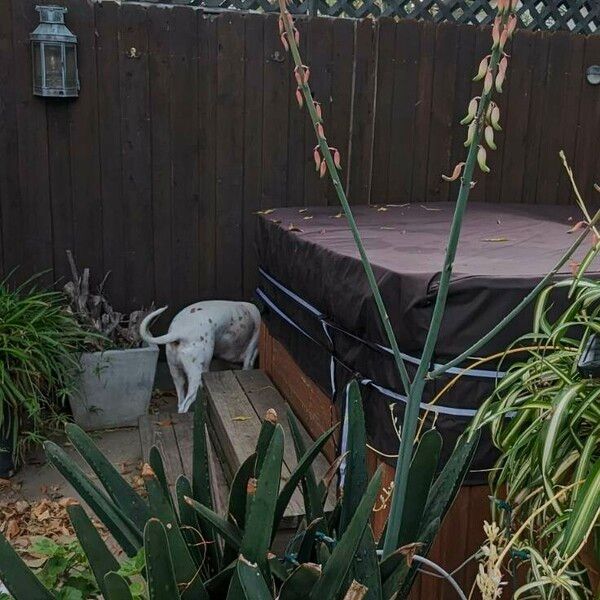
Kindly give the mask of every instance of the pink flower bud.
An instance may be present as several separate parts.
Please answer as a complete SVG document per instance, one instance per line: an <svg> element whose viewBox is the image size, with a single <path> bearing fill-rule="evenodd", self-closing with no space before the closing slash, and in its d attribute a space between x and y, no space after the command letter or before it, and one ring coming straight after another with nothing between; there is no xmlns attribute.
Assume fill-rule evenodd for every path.
<svg viewBox="0 0 600 600"><path fill-rule="evenodd" d="M324 131L323 127L321 123L318 123L317 126L317 133L318 137L324 139L325 137Z"/></svg>
<svg viewBox="0 0 600 600"><path fill-rule="evenodd" d="M483 146L479 146L477 157L478 164L483 173L489 173L490 170L486 163L487 154L486 150Z"/></svg>
<svg viewBox="0 0 600 600"><path fill-rule="evenodd" d="M501 51L503 50L505 46L508 39L509 35L508 29L505 27L502 32L500 38L499 46Z"/></svg>
<svg viewBox="0 0 600 600"><path fill-rule="evenodd" d="M456 181L459 177L465 164L466 163L462 162L456 165L453 172L451 176L442 175L442 179L449 182Z"/></svg>
<svg viewBox="0 0 600 600"><path fill-rule="evenodd" d="M502 93L503 90L502 90L505 79L505 72L499 71L496 77L495 84L496 89L498 93Z"/></svg>
<svg viewBox="0 0 600 600"><path fill-rule="evenodd" d="M493 45L495 49L498 45L500 40L500 27L501 21L497 16L496 18L493 27L492 31Z"/></svg>
<svg viewBox="0 0 600 600"><path fill-rule="evenodd" d="M303 96L301 91L300 88L297 88L296 93L296 97L299 107L299 108L303 108Z"/></svg>
<svg viewBox="0 0 600 600"><path fill-rule="evenodd" d="M333 157L334 163L337 169L341 171L341 160L340 153L337 148L333 148Z"/></svg>
<svg viewBox="0 0 600 600"><path fill-rule="evenodd" d="M304 82L303 80L303 76L300 68L299 67L295 67L294 71L294 75L298 86L302 86Z"/></svg>
<svg viewBox="0 0 600 600"><path fill-rule="evenodd" d="M320 168L321 164L321 158L319 150L319 146L315 146L313 153L313 156L316 167L316 171L318 172Z"/></svg>
<svg viewBox="0 0 600 600"><path fill-rule="evenodd" d="M320 176L322 179L325 175L327 171L327 165L324 159L321 163L320 168Z"/></svg>
<svg viewBox="0 0 600 600"><path fill-rule="evenodd" d="M284 32L280 35L280 39L283 46L287 53L288 50L289 52L289 47L286 37L287 39L287 35L286 32Z"/></svg>
<svg viewBox="0 0 600 600"><path fill-rule="evenodd" d="M493 76L491 71L488 71L485 78L484 87L484 94L485 94L489 93L492 88L493 82Z"/></svg>
<svg viewBox="0 0 600 600"><path fill-rule="evenodd" d="M300 41L300 37L298 29L294 27L293 30L294 34L294 38L297 45L299 45Z"/></svg>
<svg viewBox="0 0 600 600"><path fill-rule="evenodd" d="M315 111L319 120L322 119L322 112L320 103L318 101L314 101L314 103Z"/></svg>
<svg viewBox="0 0 600 600"><path fill-rule="evenodd" d="M279 31L280 35L285 31L285 27L282 16L280 16L278 20Z"/></svg>
<svg viewBox="0 0 600 600"><path fill-rule="evenodd" d="M517 24L518 20L516 15L512 14L509 18L507 23L507 27L508 35L512 36L517 26Z"/></svg>
<svg viewBox="0 0 600 600"><path fill-rule="evenodd" d="M490 59L489 55L483 58L480 63L478 68L478 72L474 79L472 80L477 81L482 80L485 76L486 73L488 69L489 57Z"/></svg>

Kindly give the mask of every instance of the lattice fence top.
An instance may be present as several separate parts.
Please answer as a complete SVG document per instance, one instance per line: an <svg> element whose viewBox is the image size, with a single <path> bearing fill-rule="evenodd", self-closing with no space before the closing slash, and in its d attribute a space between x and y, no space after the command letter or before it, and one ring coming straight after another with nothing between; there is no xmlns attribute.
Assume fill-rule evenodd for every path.
<svg viewBox="0 0 600 600"><path fill-rule="evenodd" d="M496 1L484 0L291 0L290 11L299 14L305 14L353 17L357 18L370 16L374 17L385 16L400 18L423 19L438 22L445 21L470 24L489 24L493 19ZM522 27L532 30L565 30L585 34L600 33L600 0L520 0L518 7L518 13ZM210 8L252 10L263 12L272 12L278 10L277 0L145 0L158 3L199 6Z"/></svg>

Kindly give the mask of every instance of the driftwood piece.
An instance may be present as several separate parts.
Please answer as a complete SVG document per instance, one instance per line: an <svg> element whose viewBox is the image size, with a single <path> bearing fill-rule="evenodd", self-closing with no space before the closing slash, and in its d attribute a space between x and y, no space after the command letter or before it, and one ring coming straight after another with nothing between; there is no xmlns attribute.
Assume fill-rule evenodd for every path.
<svg viewBox="0 0 600 600"><path fill-rule="evenodd" d="M135 310L128 315L115 311L104 295L104 286L111 272L106 274L95 292L90 292L90 270L86 267L80 275L71 250L66 251L71 273L71 280L63 288L70 301L70 308L84 328L101 336L90 340L90 344L97 350L104 350L109 347L124 348L134 348L143 345L139 333L139 326L144 317L153 309L153 305L147 310L143 309Z"/></svg>

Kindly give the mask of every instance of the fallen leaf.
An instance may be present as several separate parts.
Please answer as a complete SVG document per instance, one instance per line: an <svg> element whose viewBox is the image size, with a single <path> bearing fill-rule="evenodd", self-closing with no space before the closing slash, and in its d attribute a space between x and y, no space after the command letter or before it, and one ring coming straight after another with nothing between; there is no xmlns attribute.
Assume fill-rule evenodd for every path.
<svg viewBox="0 0 600 600"><path fill-rule="evenodd" d="M442 208L434 207L429 207L422 204L421 203L420 207L428 211L440 211L444 210Z"/></svg>
<svg viewBox="0 0 600 600"><path fill-rule="evenodd" d="M410 206L410 203L406 203L402 204L387 204L384 206L390 207L394 207L402 208Z"/></svg>
<svg viewBox="0 0 600 600"><path fill-rule="evenodd" d="M297 213L302 214L308 211L310 209L306 208L302 208L297 211L299 212Z"/></svg>
<svg viewBox="0 0 600 600"><path fill-rule="evenodd" d="M309 220L313 219L313 218L312 214L311 216L305 216L304 215L303 220Z"/></svg>
<svg viewBox="0 0 600 600"><path fill-rule="evenodd" d="M329 218L342 218L343 214L342 212L338 212L337 214L329 216L331 217Z"/></svg>
<svg viewBox="0 0 600 600"><path fill-rule="evenodd" d="M292 223L291 222L287 229L291 232L297 232L301 233L304 231Z"/></svg>
<svg viewBox="0 0 600 600"><path fill-rule="evenodd" d="M245 421L253 419L251 418L253 417L240 415L241 416L236 416L232 418L232 421Z"/></svg>
<svg viewBox="0 0 600 600"><path fill-rule="evenodd" d="M388 208L384 206L380 207L378 207L377 210L379 212L384 212L388 210Z"/></svg>
<svg viewBox="0 0 600 600"><path fill-rule="evenodd" d="M509 240L508 238L504 237L495 237L493 238L485 238L481 240L484 242L490 242L494 243L503 242L508 242Z"/></svg>
<svg viewBox="0 0 600 600"><path fill-rule="evenodd" d="M173 420L171 419L165 419L161 421L156 422L158 423L156 424L159 425L161 427L165 427L172 426L173 424Z"/></svg>
<svg viewBox="0 0 600 600"><path fill-rule="evenodd" d="M254 214L261 215L268 215L274 212L277 209L271 208L267 209L261 210L255 212Z"/></svg>

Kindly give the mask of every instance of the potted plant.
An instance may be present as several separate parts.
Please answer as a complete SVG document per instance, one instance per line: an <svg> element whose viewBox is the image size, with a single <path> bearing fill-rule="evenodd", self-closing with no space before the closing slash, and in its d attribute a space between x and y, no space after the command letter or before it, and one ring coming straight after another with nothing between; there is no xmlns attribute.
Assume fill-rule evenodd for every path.
<svg viewBox="0 0 600 600"><path fill-rule="evenodd" d="M74 420L84 429L89 430L137 425L138 418L147 413L151 398L159 350L157 346L147 346L139 337L139 325L147 312L143 310L136 310L127 315L114 310L105 297L103 290L107 277L100 284L96 293L90 292L90 273L87 267L80 276L71 252L67 251L72 280L66 284L64 289L70 300L71 311L84 329L94 334L79 361L80 368L75 388L69 398Z"/></svg>
<svg viewBox="0 0 600 600"><path fill-rule="evenodd" d="M66 416L61 409L73 386L76 373L78 353L83 347L88 336L67 308L64 296L61 292L37 290L32 279L17 288L11 288L7 279L0 283L0 477L6 478L12 475L29 443L41 441L47 432L55 428Z"/></svg>

